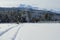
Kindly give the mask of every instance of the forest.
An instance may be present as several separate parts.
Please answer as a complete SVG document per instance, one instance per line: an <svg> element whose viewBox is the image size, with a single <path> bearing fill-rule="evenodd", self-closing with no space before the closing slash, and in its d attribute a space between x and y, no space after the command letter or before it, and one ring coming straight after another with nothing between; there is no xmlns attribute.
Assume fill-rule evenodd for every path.
<svg viewBox="0 0 60 40"><path fill-rule="evenodd" d="M21 8L0 8L0 23L17 23L15 22L20 23L34 23L47 22L54 22L59 21L60 23L60 14L58 13L53 12L49 11L41 10L33 9Z"/></svg>

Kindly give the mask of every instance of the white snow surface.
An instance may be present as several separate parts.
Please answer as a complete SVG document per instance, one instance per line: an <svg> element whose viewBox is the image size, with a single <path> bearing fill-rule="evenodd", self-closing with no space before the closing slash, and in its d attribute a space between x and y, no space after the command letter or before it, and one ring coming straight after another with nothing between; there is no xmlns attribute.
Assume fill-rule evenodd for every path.
<svg viewBox="0 0 60 40"><path fill-rule="evenodd" d="M5 24L0 24L0 40L60 40L60 23L21 23L17 24L13 23L3 23Z"/></svg>

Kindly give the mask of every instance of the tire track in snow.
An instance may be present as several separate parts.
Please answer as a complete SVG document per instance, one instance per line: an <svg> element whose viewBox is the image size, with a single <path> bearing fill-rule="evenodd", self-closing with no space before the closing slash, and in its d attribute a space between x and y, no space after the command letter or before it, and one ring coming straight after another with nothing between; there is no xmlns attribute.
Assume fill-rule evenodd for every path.
<svg viewBox="0 0 60 40"><path fill-rule="evenodd" d="M0 36L1 36L10 30L16 27L17 27L17 25L13 27L11 27L1 33L0 32Z"/></svg>

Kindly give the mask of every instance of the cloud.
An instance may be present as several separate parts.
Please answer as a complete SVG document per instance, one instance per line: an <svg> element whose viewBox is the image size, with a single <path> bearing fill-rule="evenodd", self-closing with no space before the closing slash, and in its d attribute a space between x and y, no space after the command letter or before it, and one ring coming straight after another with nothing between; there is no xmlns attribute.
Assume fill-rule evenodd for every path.
<svg viewBox="0 0 60 40"><path fill-rule="evenodd" d="M60 5L58 4L60 4L60 0L0 0L0 7L16 7L20 5L21 4L23 4L35 6L40 8L53 9L60 9Z"/></svg>

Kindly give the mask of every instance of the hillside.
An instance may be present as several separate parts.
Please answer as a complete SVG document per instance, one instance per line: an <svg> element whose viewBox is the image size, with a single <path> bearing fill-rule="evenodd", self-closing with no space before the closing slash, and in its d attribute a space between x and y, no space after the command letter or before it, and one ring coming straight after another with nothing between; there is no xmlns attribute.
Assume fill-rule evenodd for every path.
<svg viewBox="0 0 60 40"><path fill-rule="evenodd" d="M20 7L21 8L17 7L19 8L1 8L0 6L0 23L10 23L21 22L25 22L23 23L28 22L35 22L33 23L38 22L43 22L47 21L45 22L49 21L47 22L54 21L60 21L60 14L55 12L50 11L46 10L48 11L44 10L40 10L31 8L26 8L28 7L24 8Z"/></svg>

